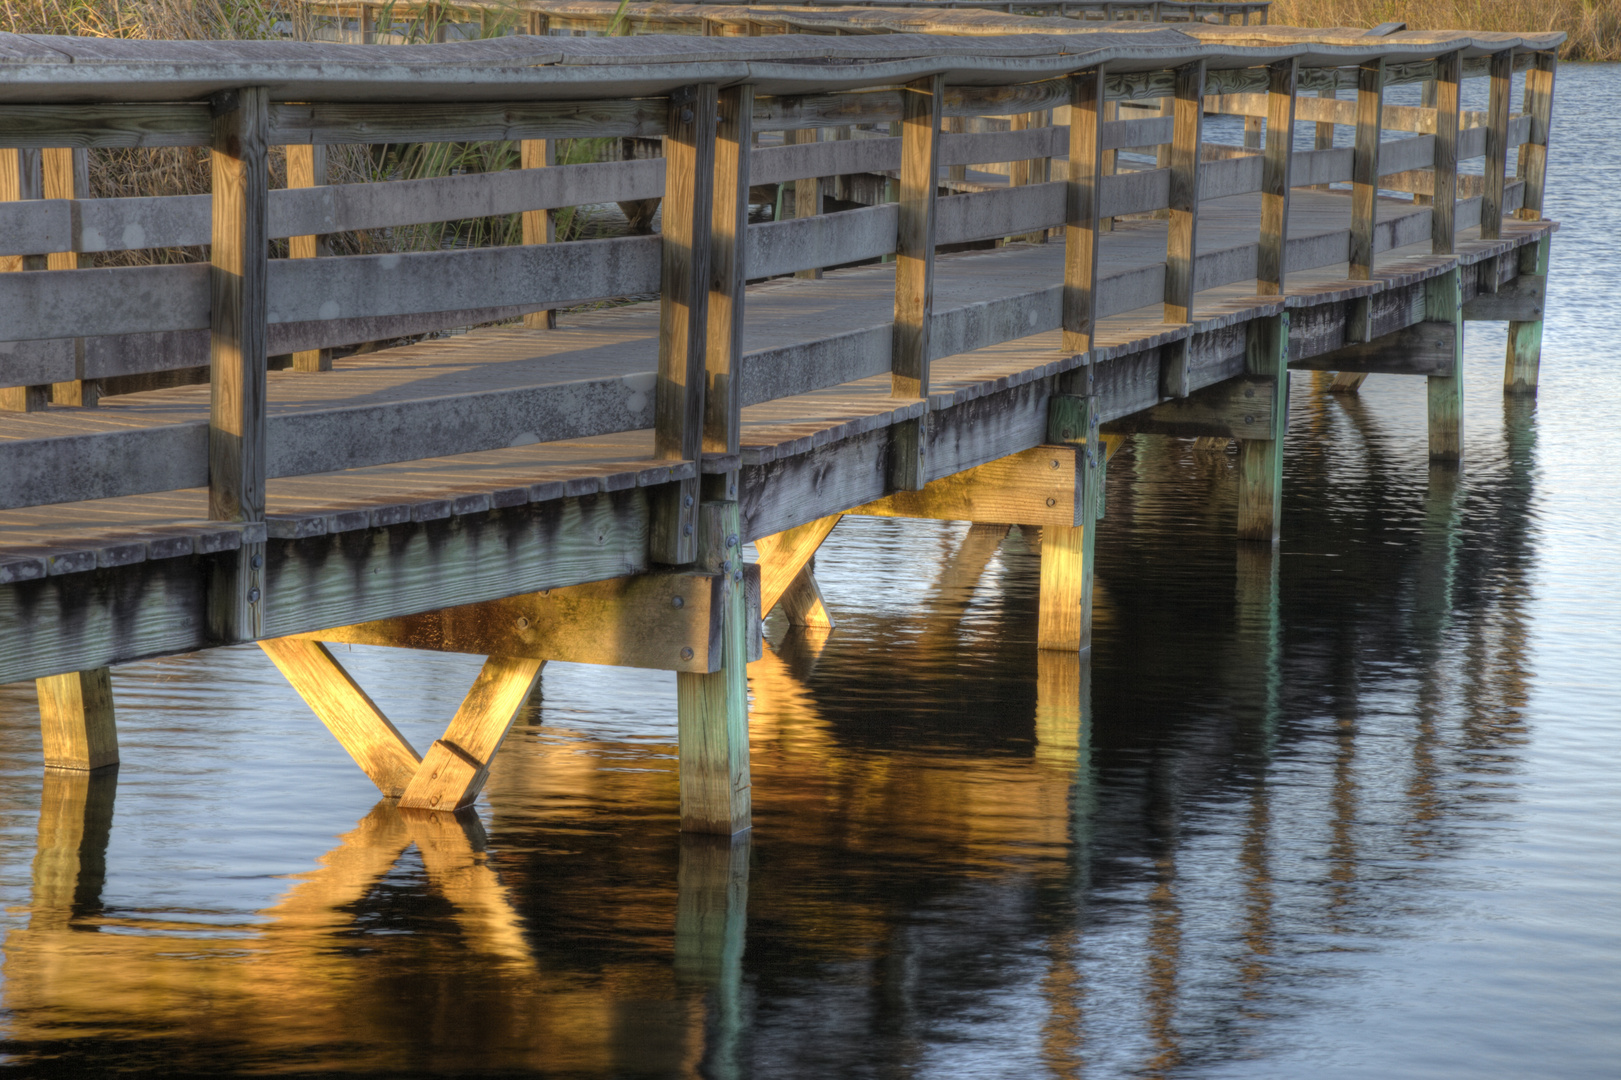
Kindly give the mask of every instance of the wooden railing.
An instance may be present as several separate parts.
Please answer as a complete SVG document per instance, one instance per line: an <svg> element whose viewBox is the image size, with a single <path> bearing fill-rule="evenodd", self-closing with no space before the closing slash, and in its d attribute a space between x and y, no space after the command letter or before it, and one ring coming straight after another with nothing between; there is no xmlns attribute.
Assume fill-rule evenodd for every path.
<svg viewBox="0 0 1621 1080"><path fill-rule="evenodd" d="M0 442L0 509L207 486L219 520L262 521L266 479L504 447L520 432L548 441L648 428L681 480L653 536L658 559L690 562L689 510L699 471L735 468L739 408L889 370L897 399L928 398L930 360L1062 326L1066 354L1086 354L1097 319L1163 299L1167 322L1186 322L1196 291L1253 279L1260 294L1281 294L1288 272L1349 261L1351 277L1369 277L1375 253L1429 239L1440 253L1467 227L1493 236L1504 212L1535 219L1541 210L1557 35L1526 38L1432 34L1341 40L1227 44L1213 27L1203 41L1167 28L1136 35L1123 51L1113 33L1045 39L854 37L816 42L812 61L793 38L708 42L698 60L680 39L512 39L390 49L328 45L0 39L23 56L1 71L0 145L15 163L39 149L184 146L211 148L215 195L121 199L48 198L0 203L0 254L26 259L209 244L211 263L31 270L0 275L1 380L13 408L38 407L44 385L103 378L131 339L167 342L181 367L207 355L214 383L212 420L30 439L22 429ZM540 386L470 399L385 403L347 410L268 412L265 357L635 295L660 295L666 307L657 374ZM538 141L582 136L662 136L665 159L555 166L433 179L267 190L269 147L483 140ZM662 234L471 249L272 260L269 239L662 197ZM744 356L739 331L743 281L883 257L898 259L893 331ZM934 247L1062 228L1069 244L1064 278L1028 318L936 323L928 299ZM897 176L897 202L744 227L751 187L863 171ZM1098 283L1095 238L1105 218L1162 211L1171 215L1165 261ZM941 169L1035 157L1066 160L1069 179L940 198ZM1217 252L1194 249L1199 203L1254 191L1262 193L1260 244ZM1349 182L1353 211L1350 232L1291 239L1285 224L1291 187ZM1254 152L1203 143L1205 110L1269 117L1264 148ZM1007 115L1050 109L1069 121L1048 129L944 134L946 117ZM896 124L900 134L750 149L756 132ZM1432 212L1379 225L1373 195L1380 186L1426 192ZM1293 150L1296 120L1355 127L1353 148ZM1169 145L1165 167L1104 175L1108 149ZM1383 106L1386 86L1435 82L1435 108ZM1167 117L1103 120L1105 103L1170 100ZM1459 83L1478 74L1492 81L1486 114L1460 111ZM1510 71L1527 71L1526 112L1509 115ZM1484 157L1483 176L1460 189L1459 160ZM1300 96L1355 86L1355 102ZM1520 147L1514 180L1505 177L1511 147ZM1386 128L1416 135L1386 142Z"/></svg>

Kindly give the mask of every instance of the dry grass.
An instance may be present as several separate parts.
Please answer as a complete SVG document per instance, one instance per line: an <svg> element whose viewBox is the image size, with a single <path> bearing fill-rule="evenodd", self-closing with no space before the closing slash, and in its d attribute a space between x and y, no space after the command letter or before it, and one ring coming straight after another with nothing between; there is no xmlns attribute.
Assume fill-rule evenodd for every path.
<svg viewBox="0 0 1621 1080"><path fill-rule="evenodd" d="M1308 27L1368 27L1391 21L1405 21L1412 30L1461 29L1498 32L1563 31L1569 38L1561 50L1562 59L1602 61L1621 60L1621 0L1273 0L1268 19L1273 24Z"/></svg>

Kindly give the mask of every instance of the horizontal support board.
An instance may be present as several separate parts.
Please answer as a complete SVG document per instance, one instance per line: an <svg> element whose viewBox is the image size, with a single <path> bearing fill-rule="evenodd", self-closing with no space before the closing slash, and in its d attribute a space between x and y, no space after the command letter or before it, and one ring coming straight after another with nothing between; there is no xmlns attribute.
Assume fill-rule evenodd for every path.
<svg viewBox="0 0 1621 1080"><path fill-rule="evenodd" d="M1454 370L1458 331L1455 323L1422 321L1378 337L1369 342L1351 344L1334 351L1291 363L1290 367L1309 370L1439 376L1451 376Z"/></svg>

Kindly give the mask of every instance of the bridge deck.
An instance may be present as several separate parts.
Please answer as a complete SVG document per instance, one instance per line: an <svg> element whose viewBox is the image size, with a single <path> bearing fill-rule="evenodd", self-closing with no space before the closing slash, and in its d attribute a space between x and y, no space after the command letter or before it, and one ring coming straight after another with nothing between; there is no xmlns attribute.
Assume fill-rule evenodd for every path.
<svg viewBox="0 0 1621 1080"><path fill-rule="evenodd" d="M744 350L757 358L777 352L782 362L753 364L745 375L742 463L755 466L802 453L905 419L1057 373L1067 364L1054 325L1063 270L1061 242L939 257L935 280L935 317L998 301L1026 299L1031 334L934 361L929 402L893 399L886 370L795 395L794 347L864 331L887 332L893 300L893 266L876 265L831 272L820 281L776 280L749 288ZM270 536L297 538L655 484L693 474L694 463L654 460L651 429L271 480L268 497ZM328 374L271 373L270 415L438 400L448 413L464 395L496 395L520 388L588 380L641 377L650 396L657 354L658 304L642 303L567 316L558 331L493 328L342 359ZM238 527L207 522L207 492L200 488L0 511L0 575L8 563L40 559L56 574L188 554L200 537L229 533ZM116 397L96 409L57 408L11 417L0 439L41 439L133 428L207 423L210 391L206 384ZM1164 263L1165 222L1134 218L1102 237L1101 275L1105 281ZM1256 244L1259 196L1241 195L1201 205L1200 255ZM1158 303L1104 318L1100 325L1101 356L1140 352L1187 330L1165 324ZM1299 191L1293 195L1289 234L1297 239L1347 232L1350 200L1338 192ZM1200 291L1194 329L1248 317L1274 300L1255 297L1252 280ZM1366 282L1348 282L1345 262L1291 271L1289 302L1308 305L1371 288ZM1473 229L1459 236L1457 261L1466 263L1527 241L1547 224L1505 222L1503 240L1482 243ZM1427 242L1383 252L1376 262L1381 276L1433 272L1454 260L1431 256ZM1382 223L1427 212L1409 202L1385 199L1378 208Z"/></svg>

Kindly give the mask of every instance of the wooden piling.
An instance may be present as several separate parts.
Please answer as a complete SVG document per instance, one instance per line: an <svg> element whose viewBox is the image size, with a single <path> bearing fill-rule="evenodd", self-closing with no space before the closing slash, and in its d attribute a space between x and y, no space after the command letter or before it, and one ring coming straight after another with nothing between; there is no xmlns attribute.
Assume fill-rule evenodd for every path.
<svg viewBox="0 0 1621 1080"><path fill-rule="evenodd" d="M1075 427L1088 434L1086 444L1075 458L1079 496L1073 525L1043 524L1041 531L1041 561L1037 643L1039 649L1086 651L1091 647L1091 629L1095 536L1104 451L1098 432L1096 402L1088 369L1075 387L1083 393L1069 395L1065 408L1049 412L1049 429L1055 415L1069 416Z"/></svg>
<svg viewBox="0 0 1621 1080"><path fill-rule="evenodd" d="M1533 66L1526 72L1523 111L1531 120L1526 142L1521 145L1516 175L1524 183L1522 205L1516 214L1521 220L1541 221L1546 182L1548 138L1550 133L1557 53L1541 52L1534 55ZM1505 368L1505 392L1512 394L1535 395L1538 383L1543 322L1537 320L1509 321ZM1521 249L1519 271L1522 276L1548 275L1549 238L1545 236L1535 246Z"/></svg>
<svg viewBox="0 0 1621 1080"><path fill-rule="evenodd" d="M741 383L746 280L746 247L754 87L745 83L719 93L715 147L711 241L711 266L707 321L702 449L705 454L735 454L739 452L741 413Z"/></svg>
<svg viewBox="0 0 1621 1080"><path fill-rule="evenodd" d="M268 227L268 91L261 86L219 93L212 100L212 194L209 477L209 514L214 520L253 523L265 520ZM262 589L263 542L244 543L239 550L215 556L207 610L210 635L220 642L254 640L262 627Z"/></svg>
<svg viewBox="0 0 1621 1080"><path fill-rule="evenodd" d="M904 398L926 398L929 391L929 327L932 309L938 165L944 94L943 75L935 75L906 84L902 97L902 148L891 360L893 396ZM891 473L892 486L905 490L918 490L926 482L927 413L920 417L895 425Z"/></svg>
<svg viewBox="0 0 1621 1080"><path fill-rule="evenodd" d="M1539 377L1543 319L1525 321L1509 321L1505 365L1505 392L1511 394L1536 395ZM1548 273L1550 239L1545 235L1535 244L1520 248L1519 274L1523 277L1546 277Z"/></svg>
<svg viewBox="0 0 1621 1080"><path fill-rule="evenodd" d="M1350 242L1350 277L1355 280L1371 279L1374 263L1374 233L1377 217L1377 192L1379 184L1379 159L1382 128L1384 61L1382 57L1358 66L1358 76L1355 143L1353 152L1352 219Z"/></svg>
<svg viewBox="0 0 1621 1080"><path fill-rule="evenodd" d="M1425 284L1425 321L1453 322L1455 326L1452 374L1427 376L1429 453L1432 461L1456 462L1461 460L1463 447L1463 357L1464 323L1462 317L1461 273L1456 266L1447 273L1428 279Z"/></svg>
<svg viewBox="0 0 1621 1080"><path fill-rule="evenodd" d="M1283 448L1288 424L1288 360L1289 312L1285 313L1249 324L1249 339L1246 350L1246 370L1249 374L1271 378L1273 396L1271 404L1272 428L1269 439L1241 439L1238 487L1238 539L1273 543L1279 539Z"/></svg>
<svg viewBox="0 0 1621 1080"><path fill-rule="evenodd" d="M709 674L677 672L681 821L682 831L732 835L751 827L751 795L747 720L745 606L742 578L741 519L737 502L705 502L702 508L697 548L699 569L725 574L722 670Z"/></svg>
<svg viewBox="0 0 1621 1080"><path fill-rule="evenodd" d="M119 759L110 671L106 666L36 679L36 688L40 710L44 763L48 769L92 770L118 764Z"/></svg>

